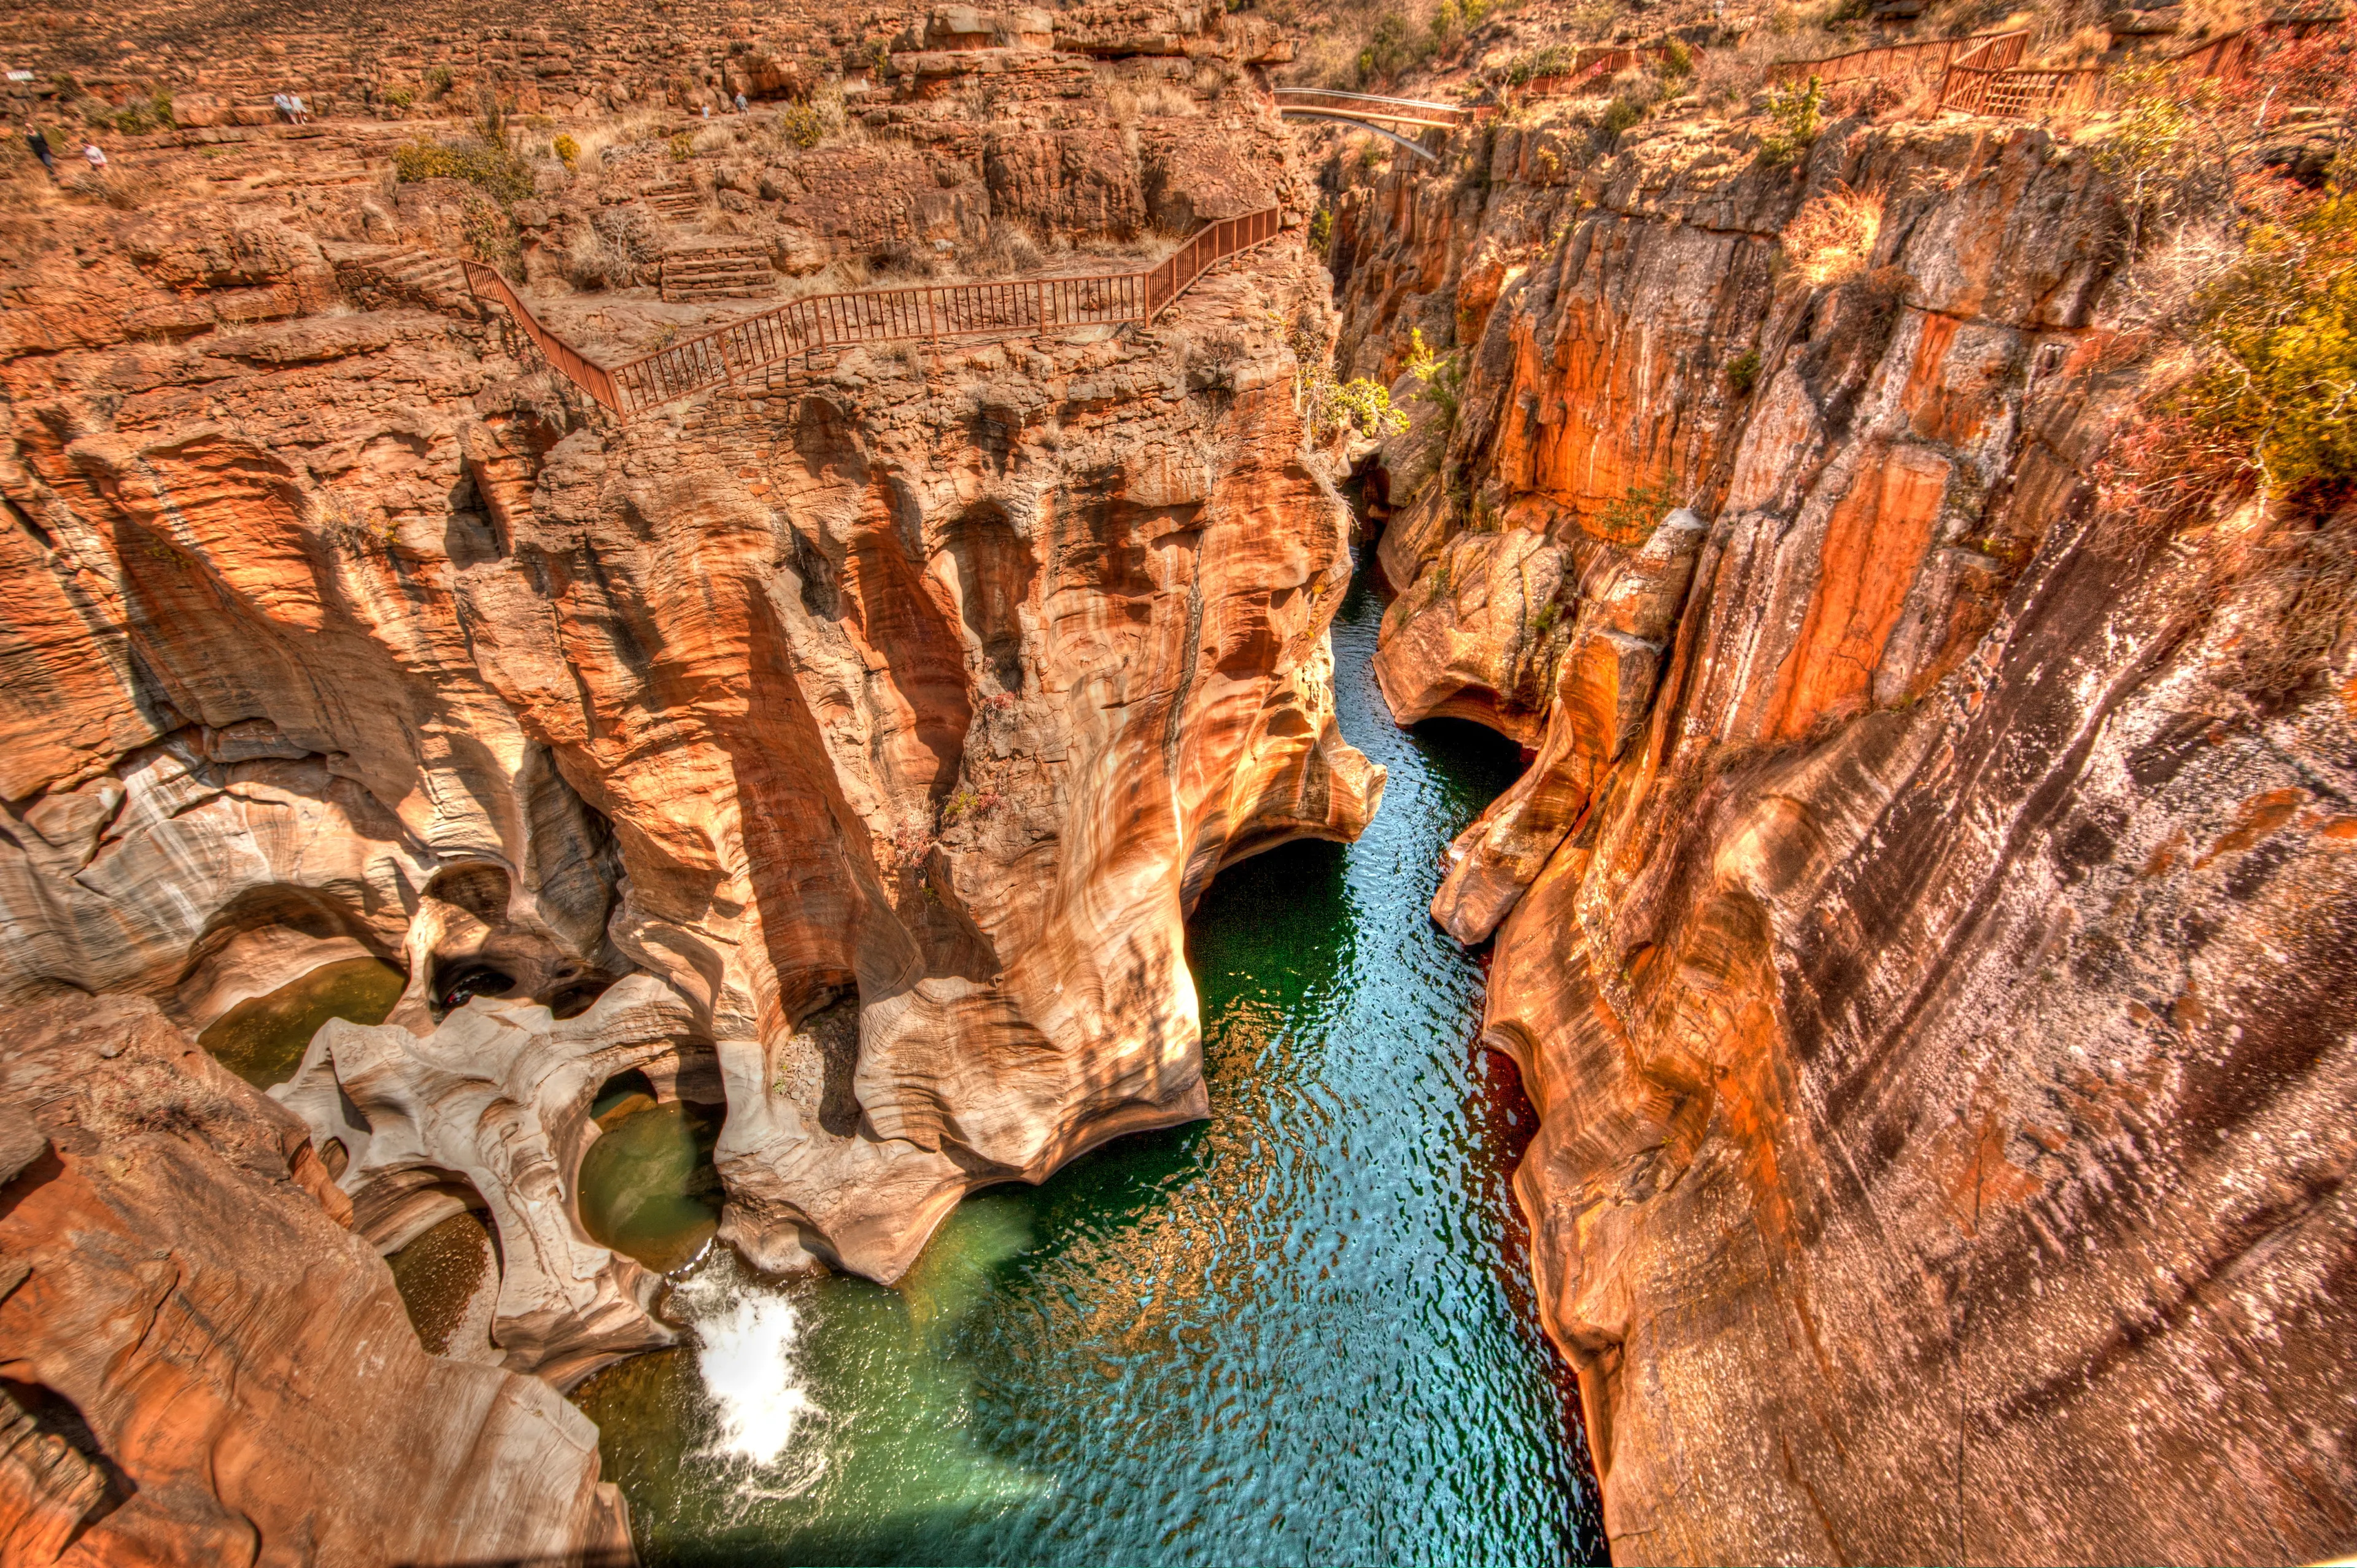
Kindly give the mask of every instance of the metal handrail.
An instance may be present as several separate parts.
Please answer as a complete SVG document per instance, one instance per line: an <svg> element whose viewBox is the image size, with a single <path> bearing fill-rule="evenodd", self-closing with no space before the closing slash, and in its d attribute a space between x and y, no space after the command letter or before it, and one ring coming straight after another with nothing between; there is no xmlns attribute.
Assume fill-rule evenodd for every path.
<svg viewBox="0 0 2357 1568"><path fill-rule="evenodd" d="M1458 128L1473 124L1483 116L1481 109L1425 101L1396 99L1332 90L1281 87L1272 90L1278 113L1296 113L1361 121L1381 120L1442 128Z"/></svg>
<svg viewBox="0 0 2357 1568"><path fill-rule="evenodd" d="M462 264L475 296L502 304L550 365L601 404L626 419L655 406L717 386L802 352L866 343L1150 321L1215 263L1275 239L1282 231L1282 209L1270 207L1238 218L1210 221L1157 266L1145 272L867 290L803 297L611 367L598 365L554 336L497 271L471 261Z"/></svg>
<svg viewBox="0 0 2357 1568"><path fill-rule="evenodd" d="M1474 117L1474 112L1465 106L1435 102L1388 97L1323 89L1291 87L1276 87L1272 91L1276 100L1340 100L1351 104L1368 104L1423 111L1437 111L1457 117L1456 123L1461 124Z"/></svg>

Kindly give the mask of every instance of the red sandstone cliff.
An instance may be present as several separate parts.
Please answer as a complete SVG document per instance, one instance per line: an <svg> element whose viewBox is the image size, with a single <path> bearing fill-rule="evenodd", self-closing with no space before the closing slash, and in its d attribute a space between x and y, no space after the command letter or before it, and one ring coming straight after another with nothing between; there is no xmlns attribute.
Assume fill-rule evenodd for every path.
<svg viewBox="0 0 2357 1568"><path fill-rule="evenodd" d="M1424 177L1393 176L1345 197L1335 242L1351 368L1397 377L1413 327L1468 366L1453 430L1436 399L1388 449L1385 567L1400 588L1377 667L1397 715L1472 715L1538 748L1532 768L1457 844L1434 917L1464 941L1495 939L1485 1037L1520 1061L1544 1122L1518 1176L1550 1332L1577 1369L1616 1562L2315 1560L2357 1540L2351 1427L2352 1005L2357 617L2330 591L2353 520L2223 509L2172 529L2101 505L2093 465L2143 384L2111 195L2086 158L2021 125L1832 126L1795 173L1760 167L1744 132L1671 115L1585 173L1582 125L1504 126ZM1878 242L1845 283L1812 285L1781 237L1798 209L1843 183L1886 203ZM1759 371L1748 396L1727 370L1752 352Z"/></svg>

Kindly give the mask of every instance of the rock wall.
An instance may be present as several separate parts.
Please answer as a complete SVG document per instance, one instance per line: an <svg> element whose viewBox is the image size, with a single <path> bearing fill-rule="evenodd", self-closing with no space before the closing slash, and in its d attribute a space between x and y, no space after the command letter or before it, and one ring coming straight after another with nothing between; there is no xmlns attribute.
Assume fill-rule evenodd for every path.
<svg viewBox="0 0 2357 1568"><path fill-rule="evenodd" d="M596 1428L544 1381L425 1353L375 1251L346 1229L351 1207L328 1177L300 1119L247 1090L142 999L70 997L12 1010L0 1032L0 1521L10 1563L520 1562L618 1564L633 1560L621 1498L599 1475Z"/></svg>
<svg viewBox="0 0 2357 1568"><path fill-rule="evenodd" d="M1796 172L1760 167L1744 132L1672 117L1591 164L1568 121L1498 128L1439 175L1388 178L1344 198L1336 240L1351 368L1397 376L1412 326L1466 365L1454 424L1436 398L1387 449L1385 566L1401 587L1377 666L1398 716L1475 715L1537 747L1531 771L1458 842L1434 917L1463 940L1495 940L1485 1037L1522 1063L1544 1123L1518 1176L1548 1328L1578 1373L1616 1562L2316 1560L2357 1538L2350 1362L2352 1002L2357 631L2342 569L2357 519L2234 511L2171 528L2105 505L2094 469L2144 374L2111 196L2084 156L2025 126L1831 126ZM1879 236L1840 281L1812 285L1784 226L1838 183L1883 199Z"/></svg>
<svg viewBox="0 0 2357 1568"><path fill-rule="evenodd" d="M1182 917L1220 866L1295 836L1355 836L1383 782L1335 727L1326 627L1348 585L1347 512L1303 440L1289 335L1330 330L1327 274L1300 244L1308 191L1214 15L1076 11L1060 16L1050 47L1004 19L943 13L944 67L909 72L871 145L888 157L966 159L977 223L1028 222L1048 243L1110 248L1103 267L1151 265L1138 224L1288 205L1285 235L1208 276L1151 326L823 351L622 425L539 368L507 326L452 287L430 223L393 253L355 241L387 188L381 139L270 137L290 172L228 159L205 188L163 183L129 209L40 192L7 274L0 703L0 991L139 993L186 1032L318 963L368 952L406 967L408 989L382 1025L326 1026L277 1100L302 1117L301 1157L362 1240L388 1252L462 1208L488 1211L502 1253L490 1337L505 1369L561 1385L672 1336L653 1312L660 1281L588 1239L570 1204L601 1085L622 1072L725 1107L723 1236L766 1269L834 1265L894 1280L965 1191L1048 1173L1103 1139L1205 1112ZM1090 93L1131 59L1226 63L1206 98L1079 150L1026 140L1048 113L1103 122L1100 105L1009 93L990 110L930 85L1021 69ZM644 288L574 295L576 308L676 327ZM280 1327L264 1302L228 1334L238 1355ZM484 1495L538 1482L494 1455ZM145 1487L150 1479L94 1421L95 1444Z"/></svg>

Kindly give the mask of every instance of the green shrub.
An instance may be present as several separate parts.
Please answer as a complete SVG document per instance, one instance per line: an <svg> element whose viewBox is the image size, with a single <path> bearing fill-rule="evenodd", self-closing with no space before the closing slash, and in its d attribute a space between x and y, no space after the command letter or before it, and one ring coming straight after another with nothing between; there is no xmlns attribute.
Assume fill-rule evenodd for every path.
<svg viewBox="0 0 2357 1568"><path fill-rule="evenodd" d="M1667 483L1650 483L1634 486L1583 521L1592 532L1614 544L1635 546L1648 538L1668 512L1682 503L1676 491Z"/></svg>
<svg viewBox="0 0 2357 1568"><path fill-rule="evenodd" d="M2357 483L2357 190L2335 188L2319 199L2300 199L2251 226L2244 257L2201 292L2196 329L2211 363L2182 392L2183 413L2214 431L2230 434L2250 452L2250 465L2266 492L2278 496L2313 487Z"/></svg>
<svg viewBox="0 0 2357 1568"><path fill-rule="evenodd" d="M670 136L667 145L668 155L673 162L684 163L693 157L694 135L693 132L683 131Z"/></svg>
<svg viewBox="0 0 2357 1568"><path fill-rule="evenodd" d="M1551 45L1534 50L1526 51L1513 58L1504 69L1503 79L1507 85L1521 86L1538 77L1561 73L1571 70L1577 59L1576 49L1561 45Z"/></svg>
<svg viewBox="0 0 2357 1568"><path fill-rule="evenodd" d="M1821 130L1824 91L1820 79L1813 74L1803 82L1770 89L1768 113L1773 124L1762 139L1760 157L1770 166L1784 167L1803 157Z"/></svg>
<svg viewBox="0 0 2357 1568"><path fill-rule="evenodd" d="M1410 424L1406 414L1392 405L1387 389L1363 377L1339 383L1326 365L1304 360L1297 371L1297 391L1313 439L1322 445L1332 440L1349 427L1378 438L1405 432Z"/></svg>
<svg viewBox="0 0 2357 1568"><path fill-rule="evenodd" d="M1761 368L1760 357L1757 349L1750 349L1729 362L1726 368L1726 372L1732 389L1738 397L1749 396L1757 382Z"/></svg>
<svg viewBox="0 0 2357 1568"><path fill-rule="evenodd" d="M1328 254L1330 247L1334 220L1333 209L1322 206L1312 215L1308 237L1310 249L1322 258Z"/></svg>
<svg viewBox="0 0 2357 1568"><path fill-rule="evenodd" d="M405 110L415 102L415 93L404 87L393 87L381 94L382 101L396 109Z"/></svg>
<svg viewBox="0 0 2357 1568"><path fill-rule="evenodd" d="M1438 45L1433 28L1418 29L1412 25L1405 11L1394 5L1380 14L1366 46L1356 59L1356 83L1362 87L1388 81L1430 57Z"/></svg>
<svg viewBox="0 0 2357 1568"><path fill-rule="evenodd" d="M429 69L423 77L428 102L437 101L450 92L454 85L455 79L451 69L446 65L438 65Z"/></svg>
<svg viewBox="0 0 2357 1568"><path fill-rule="evenodd" d="M491 137L479 134L465 142L453 144L423 138L398 147L393 154L394 172L398 180L412 183L436 177L455 178L475 186L501 206L532 194L533 183L529 167L503 137Z"/></svg>
<svg viewBox="0 0 2357 1568"><path fill-rule="evenodd" d="M551 151L569 171L575 168L580 155L579 144L568 134L561 134L554 137L551 145Z"/></svg>
<svg viewBox="0 0 2357 1568"><path fill-rule="evenodd" d="M1616 136L1645 119L1648 104L1644 97L1631 93L1624 93L1615 97L1608 107L1600 124L1601 129L1607 136Z"/></svg>
<svg viewBox="0 0 2357 1568"><path fill-rule="evenodd" d="M1695 61L1691 51L1682 40L1673 38L1667 41L1664 57L1660 65L1660 74L1665 81L1682 81L1695 72Z"/></svg>
<svg viewBox="0 0 2357 1568"><path fill-rule="evenodd" d="M479 261L508 271L521 251L516 225L504 207L485 194L470 193L462 207L459 226L462 238Z"/></svg>
<svg viewBox="0 0 2357 1568"><path fill-rule="evenodd" d="M1463 369L1458 354L1435 355L1424 341L1420 328L1411 328L1411 350L1405 365L1409 372L1419 382L1421 395L1441 413L1445 428L1454 430L1460 408Z"/></svg>
<svg viewBox="0 0 2357 1568"><path fill-rule="evenodd" d="M779 118L778 124L780 134L795 146L805 149L816 147L824 138L828 131L824 118L819 110L808 103L797 103L788 107Z"/></svg>

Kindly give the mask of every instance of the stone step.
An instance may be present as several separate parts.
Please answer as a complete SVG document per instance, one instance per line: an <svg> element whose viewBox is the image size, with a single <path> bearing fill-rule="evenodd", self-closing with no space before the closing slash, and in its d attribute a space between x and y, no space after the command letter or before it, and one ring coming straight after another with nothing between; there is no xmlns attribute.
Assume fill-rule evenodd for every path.
<svg viewBox="0 0 2357 1568"><path fill-rule="evenodd" d="M651 188L641 192L639 199L663 216L673 220L694 217L703 211L705 199L693 185L679 184Z"/></svg>
<svg viewBox="0 0 2357 1568"><path fill-rule="evenodd" d="M380 306L396 304L421 304L436 310L469 317L480 316L482 308L467 285L463 269L457 259L414 249L372 246L335 246L327 252L345 293L358 302Z"/></svg>
<svg viewBox="0 0 2357 1568"><path fill-rule="evenodd" d="M708 299L766 297L775 291L776 278L760 246L744 243L719 242L668 252L661 263L661 295L667 302L684 303Z"/></svg>

